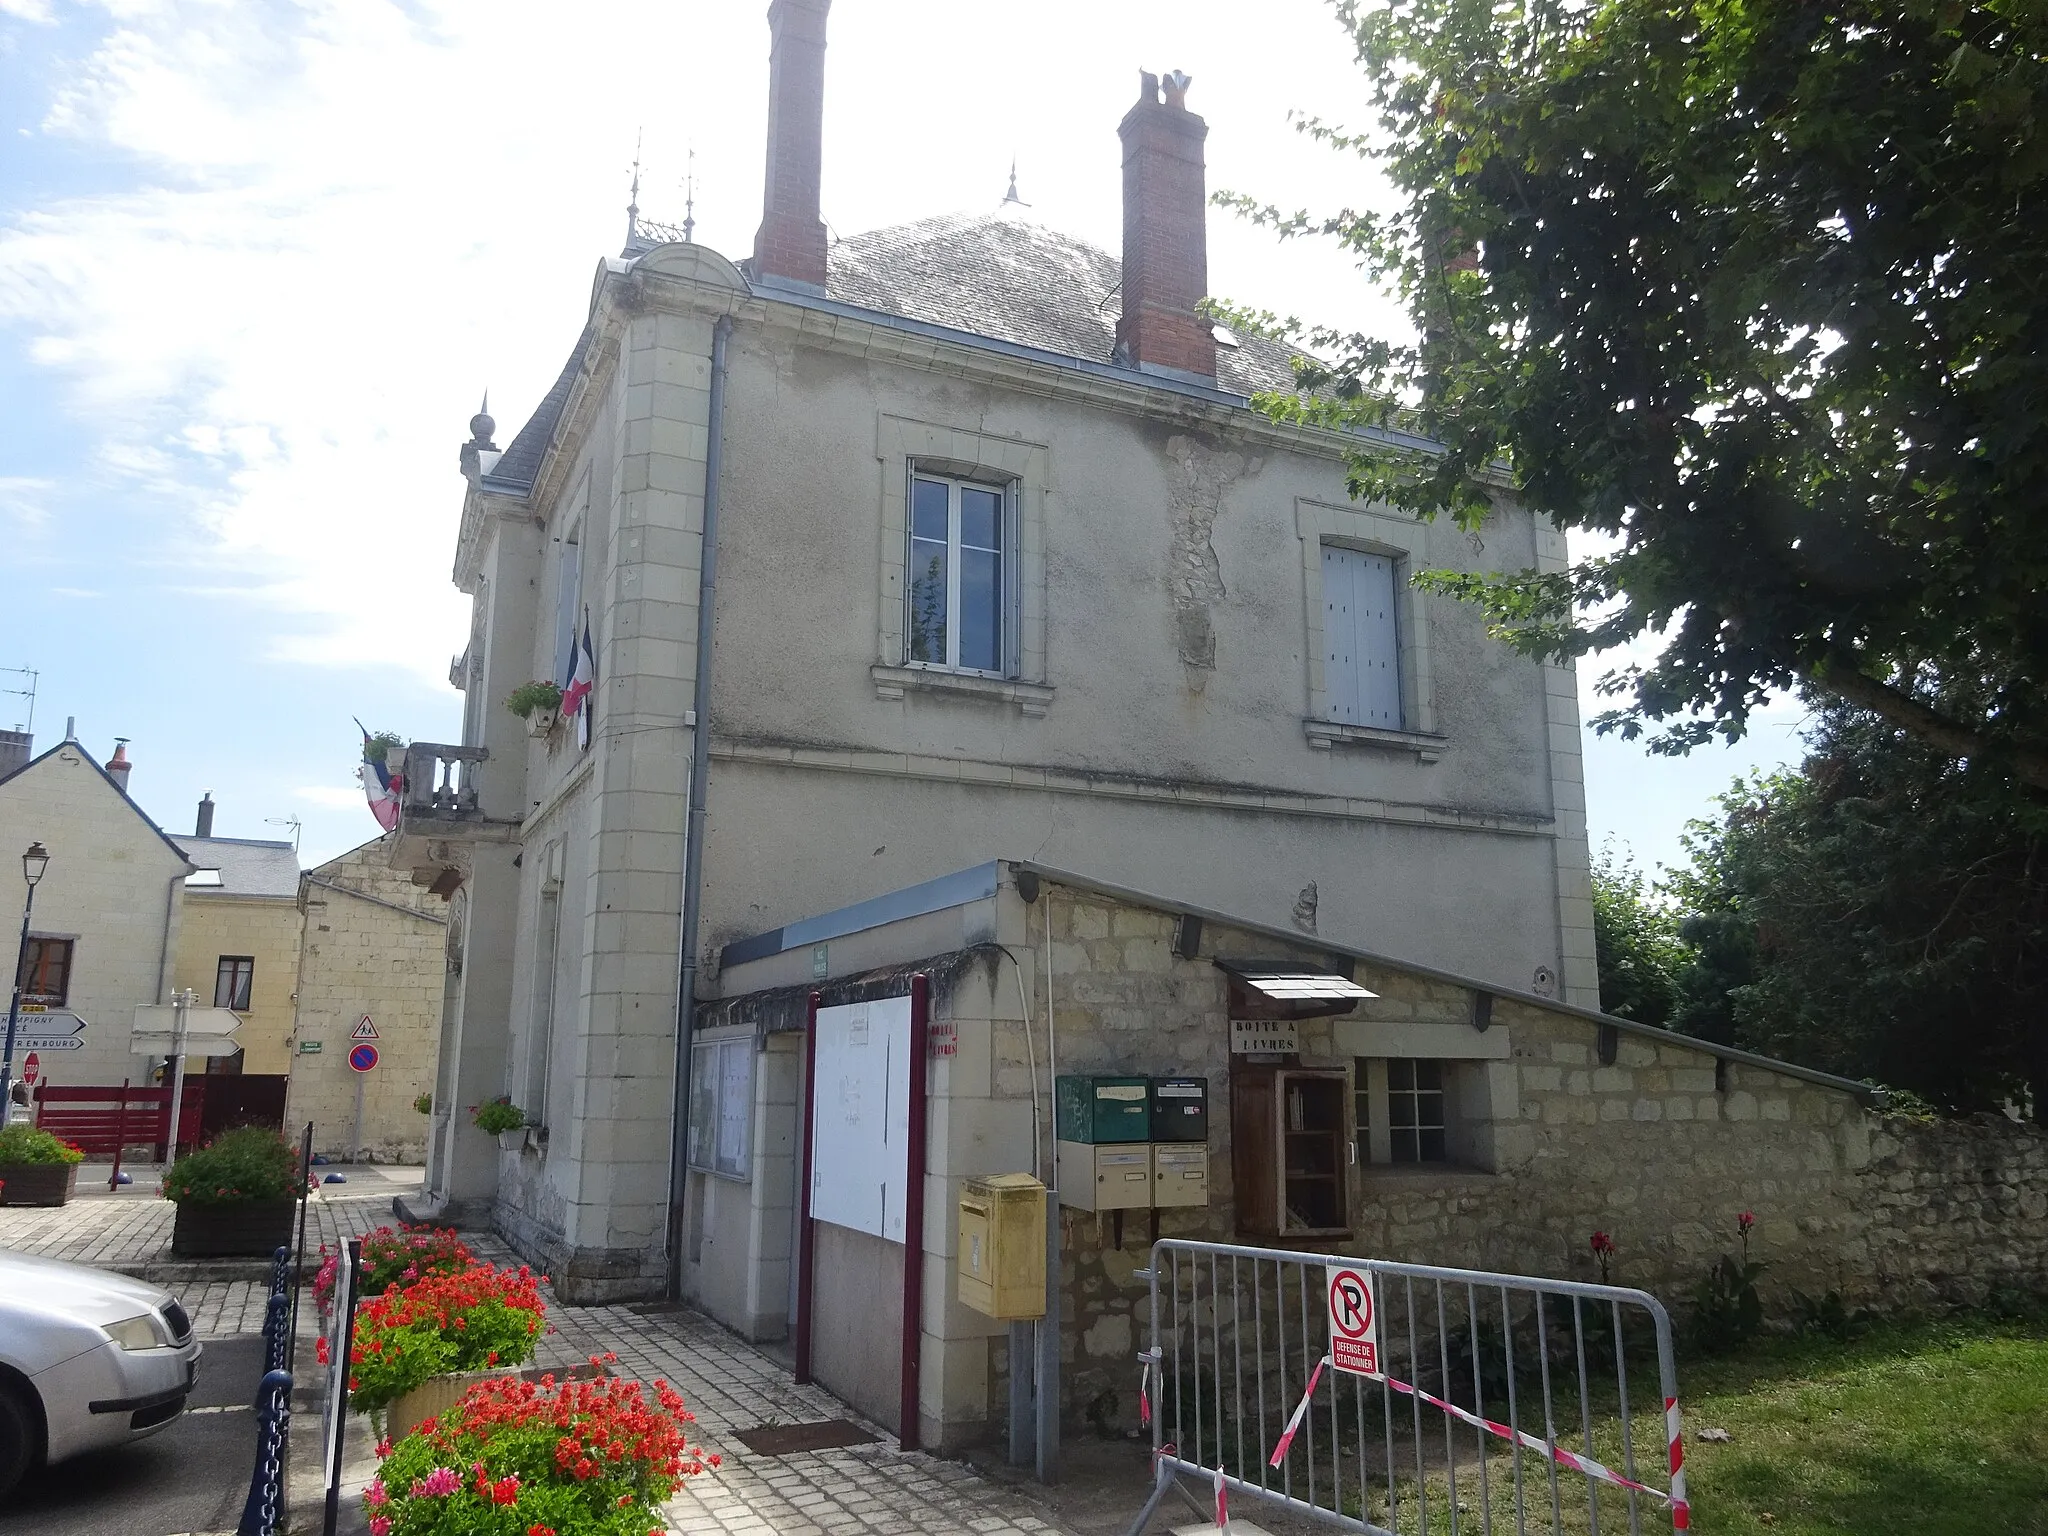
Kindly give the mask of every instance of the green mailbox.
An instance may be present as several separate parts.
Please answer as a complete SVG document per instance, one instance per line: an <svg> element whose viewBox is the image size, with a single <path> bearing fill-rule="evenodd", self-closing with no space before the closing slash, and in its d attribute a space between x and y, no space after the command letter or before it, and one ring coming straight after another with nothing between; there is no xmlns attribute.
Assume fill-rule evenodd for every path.
<svg viewBox="0 0 2048 1536"><path fill-rule="evenodd" d="M1055 1092L1056 1140L1087 1145L1145 1143L1151 1140L1151 1098L1148 1078L1141 1076L1100 1076L1062 1075L1057 1079Z"/></svg>

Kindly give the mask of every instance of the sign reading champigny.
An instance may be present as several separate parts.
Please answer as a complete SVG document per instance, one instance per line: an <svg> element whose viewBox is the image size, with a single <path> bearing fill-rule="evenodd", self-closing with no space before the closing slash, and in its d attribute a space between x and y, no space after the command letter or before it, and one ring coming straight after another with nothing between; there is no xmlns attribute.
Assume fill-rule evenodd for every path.
<svg viewBox="0 0 2048 1536"><path fill-rule="evenodd" d="M1259 1020L1231 1019L1230 1024L1230 1050L1232 1054L1292 1054L1299 1052L1298 1023L1292 1020Z"/></svg>

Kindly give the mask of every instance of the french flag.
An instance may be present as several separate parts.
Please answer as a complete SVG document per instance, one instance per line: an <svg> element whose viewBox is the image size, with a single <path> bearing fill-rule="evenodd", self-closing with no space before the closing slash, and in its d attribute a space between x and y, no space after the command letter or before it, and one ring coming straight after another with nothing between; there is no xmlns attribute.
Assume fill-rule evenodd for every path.
<svg viewBox="0 0 2048 1536"><path fill-rule="evenodd" d="M579 748L587 748L590 742L594 704L586 705L594 687L596 666L588 612L586 607L581 636L576 646L571 674L564 687L562 708L563 714L576 717Z"/></svg>
<svg viewBox="0 0 2048 1536"><path fill-rule="evenodd" d="M364 760L357 771L370 811L382 830L388 832L397 828L401 815L401 796L404 785L402 772L391 772L383 756L371 756L371 737L365 729L363 735Z"/></svg>

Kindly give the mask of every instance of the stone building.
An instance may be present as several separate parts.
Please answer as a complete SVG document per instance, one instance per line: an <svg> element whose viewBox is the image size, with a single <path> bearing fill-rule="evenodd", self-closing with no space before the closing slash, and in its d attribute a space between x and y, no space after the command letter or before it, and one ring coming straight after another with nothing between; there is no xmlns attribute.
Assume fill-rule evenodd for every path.
<svg viewBox="0 0 2048 1536"><path fill-rule="evenodd" d="M130 1052L135 1007L169 1000L178 956L185 882L196 866L127 795L130 763L119 747L104 767L67 731L65 741L0 777L0 925L11 945L19 931L25 893L16 859L31 842L41 841L51 853L46 873L35 892L23 998L32 1019L82 1021L81 1049L38 1051L43 1082L74 1086L145 1082L151 1062Z"/></svg>
<svg viewBox="0 0 2048 1536"><path fill-rule="evenodd" d="M779 0L771 9L771 117L764 219L743 263L635 220L624 253L598 263L587 320L552 390L502 450L488 415L473 421L455 579L474 601L472 641L452 673L467 695L462 743L411 747L393 865L454 898L457 958L439 1053L441 1105L509 1094L536 1124L516 1150L437 1113L426 1212L490 1217L527 1253L546 1254L566 1298L651 1295L683 1282L684 1181L678 1174L679 1000L720 994L719 946L819 911L1020 851L1523 991L1597 1004L1574 678L1491 643L1476 611L1412 589L1414 570L1558 568L1562 537L1502 495L1481 539L1350 500L1340 435L1270 421L1247 397L1292 381L1285 350L1206 321L1204 136L1183 77L1145 76L1120 125L1126 215L1122 259L1037 224L1016 204L828 242L821 218L826 0ZM582 720L510 715L504 701L528 680L568 681L587 627L597 686Z"/></svg>
<svg viewBox="0 0 2048 1536"><path fill-rule="evenodd" d="M298 955L291 1083L285 1118L289 1128L314 1124L316 1152L334 1158L418 1164L425 1155L430 1120L414 1103L432 1090L446 972L447 904L392 869L383 842L377 839L305 873L296 884L295 921L303 913L303 942ZM379 1060L366 1074L349 1065L350 1048L365 1038L375 1045ZM361 1031L366 1017L374 1034Z"/></svg>
<svg viewBox="0 0 2048 1536"><path fill-rule="evenodd" d="M199 804L193 836L172 836L197 869L184 880L183 913L174 972L174 989L190 989L199 1005L230 1009L244 1018L235 1035L241 1049L235 1056L187 1059L187 1073L284 1076L291 1068L290 1044L300 948L299 862L292 842L214 837L215 804L208 794Z"/></svg>
<svg viewBox="0 0 2048 1536"><path fill-rule="evenodd" d="M838 1219L814 1219L809 1338L816 1379L884 1425L897 1425L904 1318L918 1331L919 1440L944 1450L984 1437L1003 1416L1006 1329L958 1300L957 1205L969 1176L1032 1170L1060 1189L1062 1402L1070 1420L1133 1425L1132 1357L1145 1342L1147 1245L1157 1235L1596 1280L1589 1234L1606 1230L1618 1244L1614 1278L1679 1302L1735 1240L1736 1214L1753 1210L1771 1309L1788 1310L1790 1289L1888 1307L1978 1303L1998 1289L2037 1290L2048 1269L2048 1133L1991 1116L1964 1126L1889 1119L1869 1087L1362 949L1026 863L1002 860L727 944L719 997L697 1013L698 1087L685 1260L690 1295L749 1338L785 1337L798 1308L799 1170L807 1137L864 1108L820 1065L814 1126L803 1125L806 1026L812 1012L868 1005L878 1039L885 1008L928 989L926 1032L890 1070L927 1085L923 1231L894 1241ZM1130 1210L1098 1210L1084 1149L1054 1141L1054 1073L1201 1082L1209 1105L1203 1203L1160 1209L1165 1165ZM905 1313L905 1255L921 1267L921 1298ZM823 1209L830 1170L817 1170L811 1209Z"/></svg>

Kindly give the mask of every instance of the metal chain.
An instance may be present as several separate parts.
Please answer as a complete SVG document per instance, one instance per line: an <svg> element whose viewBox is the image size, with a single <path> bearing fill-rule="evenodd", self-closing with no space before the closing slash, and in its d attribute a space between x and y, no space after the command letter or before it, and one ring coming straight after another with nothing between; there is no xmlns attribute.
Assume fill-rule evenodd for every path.
<svg viewBox="0 0 2048 1536"><path fill-rule="evenodd" d="M290 1414L291 1376L285 1372L273 1369L263 1379L257 1400L258 1445L249 1494L236 1536L275 1536L282 1526L286 1453Z"/></svg>

